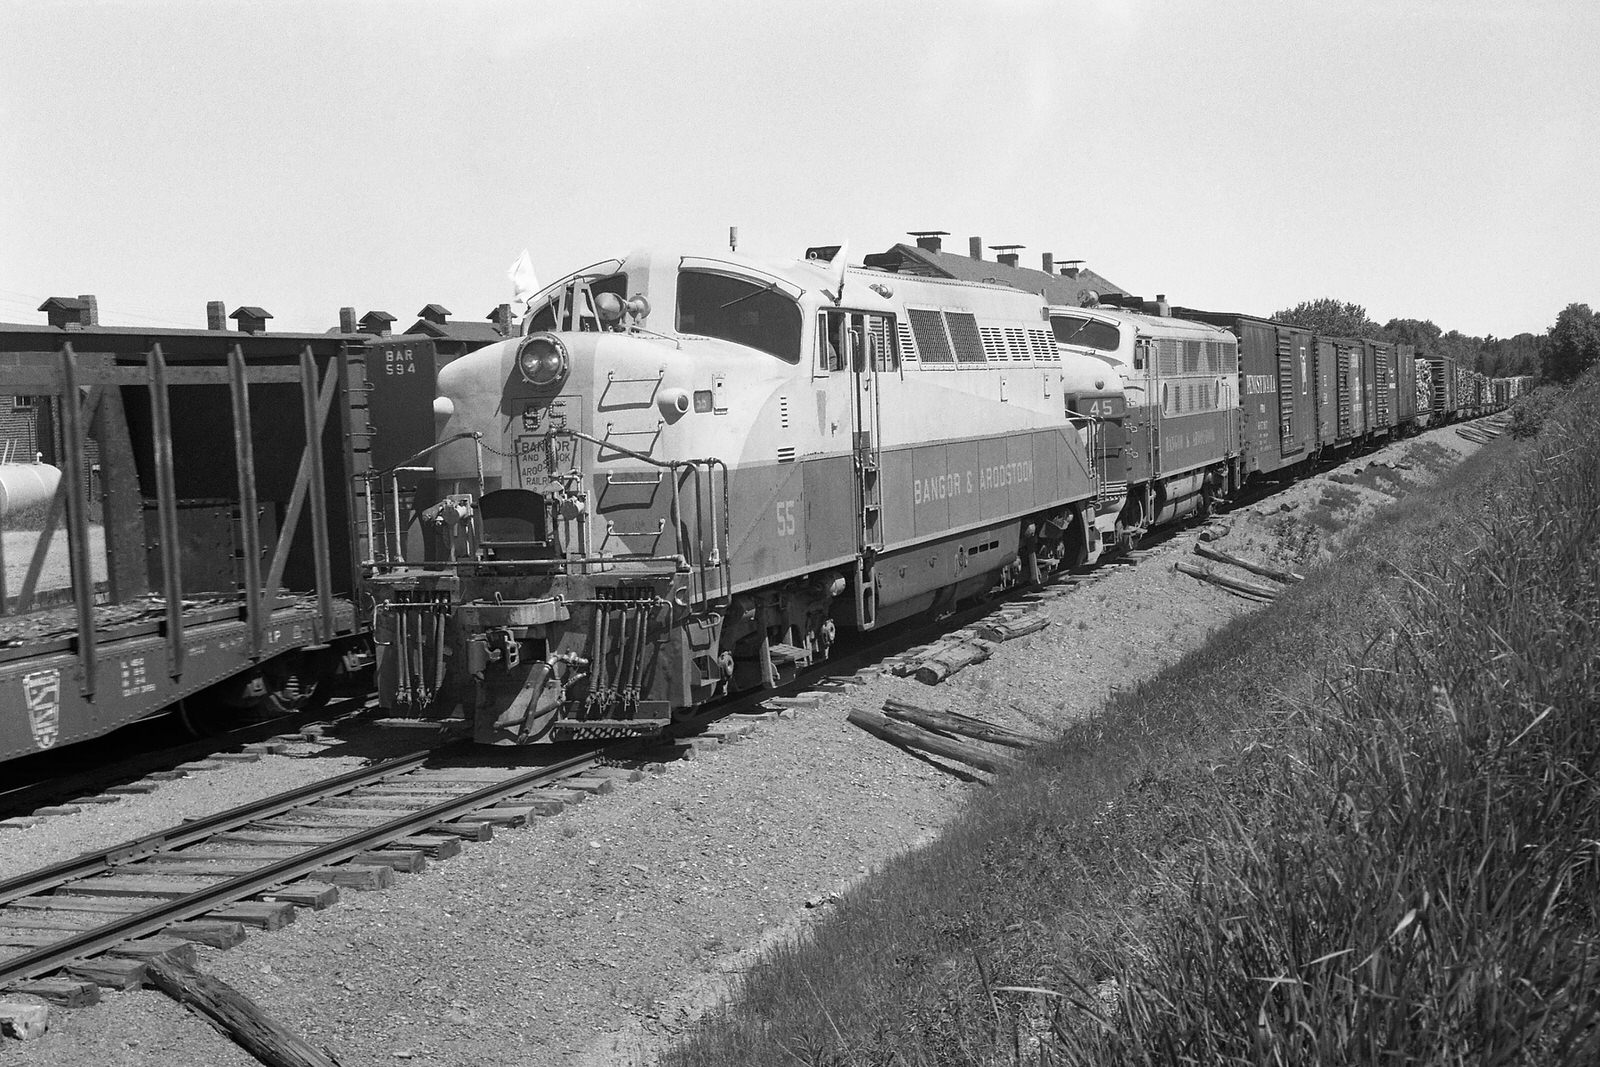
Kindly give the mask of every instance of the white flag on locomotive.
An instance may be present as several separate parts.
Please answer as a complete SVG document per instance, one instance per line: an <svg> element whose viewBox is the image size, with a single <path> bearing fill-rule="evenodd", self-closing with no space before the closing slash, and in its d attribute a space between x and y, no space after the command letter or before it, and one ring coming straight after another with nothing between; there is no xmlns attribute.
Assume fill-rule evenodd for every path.
<svg viewBox="0 0 1600 1067"><path fill-rule="evenodd" d="M513 285L514 292L512 304L514 314L519 318L525 313L528 298L540 288L528 249L524 249L508 270L507 276Z"/></svg>

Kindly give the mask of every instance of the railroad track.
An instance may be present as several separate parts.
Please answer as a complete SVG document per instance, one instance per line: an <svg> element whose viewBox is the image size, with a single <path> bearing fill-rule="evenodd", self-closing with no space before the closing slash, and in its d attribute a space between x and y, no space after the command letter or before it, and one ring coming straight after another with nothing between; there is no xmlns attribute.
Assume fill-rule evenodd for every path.
<svg viewBox="0 0 1600 1067"><path fill-rule="evenodd" d="M0 989L35 993L58 1002L92 1002L100 985L129 989L144 981L142 961L155 957L192 960L195 942L227 947L243 939L245 926L274 929L292 920L295 906L319 908L336 901L339 887L382 888L399 872L420 871L428 857L446 858L459 852L463 840L487 840L496 825L521 825L535 815L552 813L588 793L608 792L617 778L637 778L640 772L613 765L625 757L648 751L637 743L587 751L535 769L442 766L431 751L392 760L186 823L0 883L0 952Z"/></svg>

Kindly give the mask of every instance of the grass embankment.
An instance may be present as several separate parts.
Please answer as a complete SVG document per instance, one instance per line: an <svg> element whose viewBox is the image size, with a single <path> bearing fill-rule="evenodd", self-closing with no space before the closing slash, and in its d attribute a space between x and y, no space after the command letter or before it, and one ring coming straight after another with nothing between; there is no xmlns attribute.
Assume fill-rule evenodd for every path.
<svg viewBox="0 0 1600 1067"><path fill-rule="evenodd" d="M1178 1062L1212 1063L1593 1062L1600 1049L1600 757L1600 675L1595 655L1600 633L1600 378L1589 377L1521 454L1509 443L1476 455L1434 487L1387 508L1341 557L1262 611L1236 622L1154 680L1127 692L976 803L936 844L904 858L845 898L832 919L751 971L738 998L663 1059L671 1065Z"/></svg>

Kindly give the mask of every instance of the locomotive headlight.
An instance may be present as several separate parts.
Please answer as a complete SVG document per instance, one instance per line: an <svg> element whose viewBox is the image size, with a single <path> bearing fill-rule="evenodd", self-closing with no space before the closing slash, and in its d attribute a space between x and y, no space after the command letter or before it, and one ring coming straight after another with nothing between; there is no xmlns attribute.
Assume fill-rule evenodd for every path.
<svg viewBox="0 0 1600 1067"><path fill-rule="evenodd" d="M565 376L569 368L569 358L565 346L559 338L550 333L534 333L525 338L519 347L517 358L518 367L525 380L533 385L542 386L550 385Z"/></svg>

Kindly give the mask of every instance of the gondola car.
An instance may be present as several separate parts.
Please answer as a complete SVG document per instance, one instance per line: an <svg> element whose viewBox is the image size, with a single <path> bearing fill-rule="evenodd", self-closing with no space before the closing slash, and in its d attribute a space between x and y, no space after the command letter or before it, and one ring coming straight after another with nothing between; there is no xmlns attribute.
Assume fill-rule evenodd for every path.
<svg viewBox="0 0 1600 1067"><path fill-rule="evenodd" d="M214 710L223 720L299 707L323 681L359 660L366 624L357 602L359 575L351 479L365 425L362 405L362 338L345 335L260 335L219 330L147 331L78 323L43 326L0 324L0 405L26 407L38 417L37 449L61 477L34 508L0 515L0 760L86 739L177 706L196 724Z"/></svg>

